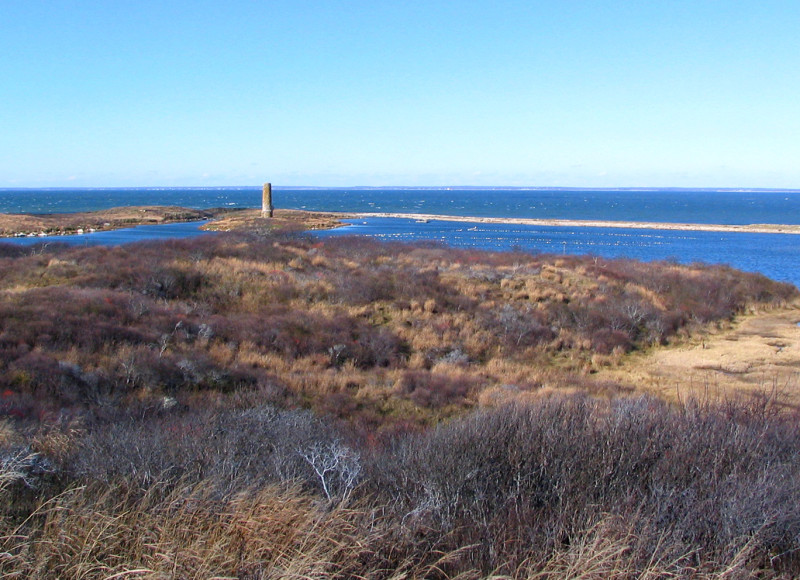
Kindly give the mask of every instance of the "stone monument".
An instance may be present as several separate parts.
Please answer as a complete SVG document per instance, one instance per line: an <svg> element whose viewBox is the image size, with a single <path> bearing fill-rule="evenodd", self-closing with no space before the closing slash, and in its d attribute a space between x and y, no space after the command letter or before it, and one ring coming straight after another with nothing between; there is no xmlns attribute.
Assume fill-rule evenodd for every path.
<svg viewBox="0 0 800 580"><path fill-rule="evenodd" d="M272 218L274 209L272 201L272 192L271 183L266 183L263 185L262 200L262 217L267 217Z"/></svg>

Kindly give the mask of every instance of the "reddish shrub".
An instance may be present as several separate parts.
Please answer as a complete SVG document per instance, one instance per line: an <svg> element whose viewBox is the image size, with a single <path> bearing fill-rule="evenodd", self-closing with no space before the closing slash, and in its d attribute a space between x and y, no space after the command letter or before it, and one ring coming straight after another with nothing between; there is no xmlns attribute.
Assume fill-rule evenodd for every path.
<svg viewBox="0 0 800 580"><path fill-rule="evenodd" d="M425 371L406 371L397 385L399 392L407 396L418 406L432 408L439 408L453 404L461 405L465 404L467 396L476 388L476 381L465 377L456 377Z"/></svg>

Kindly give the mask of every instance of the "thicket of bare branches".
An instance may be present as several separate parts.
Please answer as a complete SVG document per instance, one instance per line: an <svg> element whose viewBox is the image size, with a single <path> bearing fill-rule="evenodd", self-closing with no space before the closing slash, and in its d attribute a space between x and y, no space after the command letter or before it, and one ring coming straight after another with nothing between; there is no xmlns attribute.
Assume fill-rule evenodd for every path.
<svg viewBox="0 0 800 580"><path fill-rule="evenodd" d="M417 435L397 436L391 443L375 447L304 411L282 411L270 407L208 411L167 408L160 416L109 424L88 433L62 426L40 426L29 449L21 448L6 424L1 476L0 569L4 574L67 578L105 578L130 572L148 577L225 576L263 578L292 573L314 577L394 578L401 574L434 578L643 577L786 577L800 574L800 430L797 415L762 401L670 405L650 397L601 400L573 394L477 412Z"/></svg>

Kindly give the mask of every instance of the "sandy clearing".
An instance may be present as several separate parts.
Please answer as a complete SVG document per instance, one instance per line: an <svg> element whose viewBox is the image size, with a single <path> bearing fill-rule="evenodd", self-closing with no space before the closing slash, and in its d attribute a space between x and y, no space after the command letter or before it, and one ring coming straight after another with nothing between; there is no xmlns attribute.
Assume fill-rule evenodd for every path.
<svg viewBox="0 0 800 580"><path fill-rule="evenodd" d="M784 308L742 316L729 328L697 335L684 344L663 348L630 357L619 367L599 371L596 376L619 381L641 390L650 391L671 400L691 394L705 394L716 396L726 393L778 392L792 406L800 406L800 303Z"/></svg>

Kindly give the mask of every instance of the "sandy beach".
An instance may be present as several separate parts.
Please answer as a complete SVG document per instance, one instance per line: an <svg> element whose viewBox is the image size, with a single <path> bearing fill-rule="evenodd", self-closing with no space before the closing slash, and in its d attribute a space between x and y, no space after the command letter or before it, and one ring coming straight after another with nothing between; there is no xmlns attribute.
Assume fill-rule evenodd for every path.
<svg viewBox="0 0 800 580"><path fill-rule="evenodd" d="M616 228L723 232L790 234L800 234L800 225L782 224L758 224L738 225L648 222L588 220L550 219L508 218L455 216L424 214L384 213L357 213L344 215L341 217L368 218L372 217L385 218L399 218L412 219L420 221L449 221L477 223L546 226Z"/></svg>

